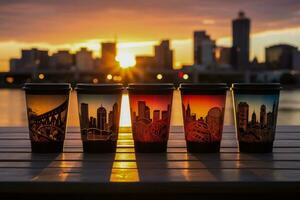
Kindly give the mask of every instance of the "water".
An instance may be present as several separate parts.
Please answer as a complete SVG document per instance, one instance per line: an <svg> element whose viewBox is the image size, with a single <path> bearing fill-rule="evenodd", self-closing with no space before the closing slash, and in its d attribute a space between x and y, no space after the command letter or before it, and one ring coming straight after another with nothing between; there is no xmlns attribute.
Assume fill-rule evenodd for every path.
<svg viewBox="0 0 300 200"><path fill-rule="evenodd" d="M27 120L25 102L25 98L24 94L22 90L0 89L0 126L27 126ZM278 125L300 125L300 90L291 90L287 91L281 91L279 110L278 119ZM174 91L174 95L172 112L171 123L173 125L183 125L180 95L178 91ZM71 96L68 122L68 126L79 126L78 112L77 103L76 93L72 93ZM128 97L126 94L123 97L121 115L120 126L130 126L129 106ZM225 125L233 125L233 117L232 102L230 94L228 93L227 97L225 113Z"/></svg>

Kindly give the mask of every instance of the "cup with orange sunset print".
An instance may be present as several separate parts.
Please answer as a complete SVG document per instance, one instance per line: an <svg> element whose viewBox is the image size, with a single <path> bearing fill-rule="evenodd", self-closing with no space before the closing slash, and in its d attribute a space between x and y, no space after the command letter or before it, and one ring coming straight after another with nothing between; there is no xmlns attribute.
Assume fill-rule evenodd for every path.
<svg viewBox="0 0 300 200"><path fill-rule="evenodd" d="M182 100L182 108L183 114L185 135L187 148L188 152L202 153L216 152L220 152L220 144L222 137L223 126L224 118L224 114L226 99L226 94L227 88L226 84L193 84L185 83L180 85L181 96Z"/></svg>
<svg viewBox="0 0 300 200"><path fill-rule="evenodd" d="M135 148L135 152L142 152L146 153L157 152L166 152L169 135L171 112L173 93L174 88L173 84L129 84L128 88L130 104L132 130Z"/></svg>
<svg viewBox="0 0 300 200"><path fill-rule="evenodd" d="M29 132L31 142L31 146L32 152L37 153L58 153L63 151L63 148L67 124L67 120L69 101L69 96L71 89L70 84L64 83L57 84L41 83L26 83L23 89L25 90L26 96L27 111Z"/></svg>

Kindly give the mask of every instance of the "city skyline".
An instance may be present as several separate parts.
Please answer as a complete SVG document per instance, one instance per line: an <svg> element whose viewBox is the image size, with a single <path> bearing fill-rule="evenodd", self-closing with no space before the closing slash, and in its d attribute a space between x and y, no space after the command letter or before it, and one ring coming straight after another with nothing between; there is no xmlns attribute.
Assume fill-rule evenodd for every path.
<svg viewBox="0 0 300 200"><path fill-rule="evenodd" d="M170 95L131 95L129 99L131 107L131 112L137 111L138 109L138 102L142 101L146 102L148 107L150 108L152 112L150 112L150 118L153 118L153 110L160 110L160 111L169 109L168 108L169 102L171 102L172 98L172 96Z"/></svg>
<svg viewBox="0 0 300 200"><path fill-rule="evenodd" d="M116 95L90 95L86 94L84 95L79 95L78 97L78 101L82 103L88 103L89 105L89 115L95 117L97 117L97 110L101 105L106 108L111 108L115 102L119 102L119 97Z"/></svg>
<svg viewBox="0 0 300 200"><path fill-rule="evenodd" d="M246 14L252 21L251 31L250 60L257 56L260 61L264 61L264 48L273 44L286 43L300 47L299 8L299 1L264 1L265 5L272 3L271 7L266 6L261 11L261 2L250 2L245 5L235 1L227 1L220 6L221 1L213 1L205 2L205 6L201 6L204 2L189 1L184 5L177 3L153 1L149 4L140 2L135 4L127 2L121 3L110 2L100 3L93 1L81 3L70 4L65 1L58 3L54 2L50 3L33 1L27 4L17 1L11 2L1 0L0 14L4 19L5 28L1 28L0 37L0 71L8 70L8 60L12 57L19 57L19 49L35 47L50 49L51 54L59 49L69 49L73 52L84 46L93 51L94 56L99 56L99 41L113 41L116 37L119 43L118 50L118 59L133 59L136 55L151 54L153 45L157 44L159 40L166 38L172 40L171 46L175 54L174 68L184 64L192 64L193 57L192 46L192 31L197 30L206 30L216 42L219 45L231 46L231 31L230 24L239 10L244 10ZM60 23L66 22L64 32L60 30ZM139 10L143 10L144 17L140 19L136 17L140 15ZM12 25L22 20L24 23L17 26ZM154 14L147 16L150 7ZM146 25L144 29L140 30L140 24ZM104 12L98 12L98 5ZM88 10L89 15L81 15ZM11 15L18 10L18 15ZM73 20L71 16L76 19L80 16L79 20ZM104 17L109 20L98 20ZM61 14L66 10L68 14ZM58 32L61 37L56 37ZM32 29L28 28L29 23ZM27 24L25 29L23 24ZM54 21L59 23L50 23Z"/></svg>
<svg viewBox="0 0 300 200"><path fill-rule="evenodd" d="M250 102L249 105L249 110L248 119L251 119L252 115L253 111L254 112L259 115L259 112L261 108L261 105L266 105L266 112L272 112L274 102L275 104L276 102L277 101L273 100L277 98L277 95L243 95L239 94L239 95L235 97L236 101L235 104L237 105L241 102Z"/></svg>
<svg viewBox="0 0 300 200"><path fill-rule="evenodd" d="M225 106L226 95L184 95L182 98L182 103L185 107L186 108L188 104L189 104L192 111L197 114L197 116L201 117L205 117L210 109L214 107L219 107L224 108Z"/></svg>

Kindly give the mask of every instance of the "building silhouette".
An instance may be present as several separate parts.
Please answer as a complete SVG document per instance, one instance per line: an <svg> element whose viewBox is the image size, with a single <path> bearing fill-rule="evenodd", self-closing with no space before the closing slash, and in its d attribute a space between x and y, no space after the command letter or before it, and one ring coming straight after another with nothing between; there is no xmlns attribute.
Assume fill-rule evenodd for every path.
<svg viewBox="0 0 300 200"><path fill-rule="evenodd" d="M246 17L244 12L240 11L242 12L239 12L238 17L232 21L232 34L233 42L232 46L235 52L234 53L234 61L233 61L236 66L235 67L240 70L245 70L249 63L250 40L250 19Z"/></svg>
<svg viewBox="0 0 300 200"><path fill-rule="evenodd" d="M246 130L248 125L249 108L249 105L245 102L241 102L238 104L237 115L238 127L244 130Z"/></svg>
<svg viewBox="0 0 300 200"><path fill-rule="evenodd" d="M119 117L118 119L119 113L119 108L117 103L114 103L111 111L107 112L107 109L101 105L97 110L97 112L96 117L90 116L89 118L88 104L86 103L82 103L80 104L81 110L80 117L81 129L96 129L101 132L106 131L107 133L112 132L116 132L118 127L119 121Z"/></svg>
<svg viewBox="0 0 300 200"><path fill-rule="evenodd" d="M100 67L103 69L107 70L111 70L118 67L118 62L116 61L117 51L117 47L115 42L104 42L102 43L101 44L101 56Z"/></svg>
<svg viewBox="0 0 300 200"><path fill-rule="evenodd" d="M267 112L267 107L263 103L260 107L260 111L259 120L258 122L257 117L255 110L252 113L251 117L251 121L248 120L249 110L249 106L247 102L241 102L238 104L237 113L237 124L238 128L241 133L249 133L253 134L258 138L260 137L255 135L260 133L265 134L269 134L268 130L275 128L276 118L275 103L273 104L272 111Z"/></svg>
<svg viewBox="0 0 300 200"><path fill-rule="evenodd" d="M195 31L194 34L194 65L199 65L208 66L214 64L214 59L215 41L211 40L210 36L205 33L207 32L203 31Z"/></svg>
<svg viewBox="0 0 300 200"><path fill-rule="evenodd" d="M155 53L154 57L156 66L160 69L171 70L173 69L173 50L170 49L170 44L169 40L162 40L160 44L155 46L154 49Z"/></svg>
<svg viewBox="0 0 300 200"><path fill-rule="evenodd" d="M266 66L270 69L293 69L294 62L294 58L296 58L295 53L296 52L298 51L297 47L285 44L281 44L277 45L274 45L266 48L265 51L265 58Z"/></svg>
<svg viewBox="0 0 300 200"><path fill-rule="evenodd" d="M87 48L81 48L77 53L76 51L75 57L75 61L77 70L82 71L90 71L94 69L94 62L92 54L92 51L87 50Z"/></svg>
<svg viewBox="0 0 300 200"><path fill-rule="evenodd" d="M152 120L150 115L151 111L150 107L146 105L146 101L138 101L138 108L137 112L138 114L137 116L135 111L132 112L133 123L140 120L143 120L151 124ZM161 120L168 120L170 117L171 109L170 105L168 105L166 110L160 111L162 110L154 110L153 113L153 122L155 122ZM161 115L161 119L160 117Z"/></svg>
<svg viewBox="0 0 300 200"><path fill-rule="evenodd" d="M102 106L98 108L97 111L97 128L101 130L105 130L107 118L107 113L105 108L101 105Z"/></svg>

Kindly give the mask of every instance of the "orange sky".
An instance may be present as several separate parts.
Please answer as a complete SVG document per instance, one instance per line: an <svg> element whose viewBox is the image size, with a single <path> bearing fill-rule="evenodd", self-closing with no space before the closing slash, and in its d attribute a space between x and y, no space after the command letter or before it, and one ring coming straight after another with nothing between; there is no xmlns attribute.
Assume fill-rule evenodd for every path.
<svg viewBox="0 0 300 200"><path fill-rule="evenodd" d="M225 103L226 97L225 95L213 95L215 96L209 95L184 95L182 99L182 103L185 105L185 109L187 109L187 105L190 104L191 112L192 113L196 113L197 118L203 117L204 118L207 114L210 109L214 107L218 107L222 108L225 107Z"/></svg>
<svg viewBox="0 0 300 200"><path fill-rule="evenodd" d="M57 107L63 103L66 99L66 96L64 95L27 95L26 98L28 106L29 107L38 115L42 114L51 110Z"/></svg>
<svg viewBox="0 0 300 200"><path fill-rule="evenodd" d="M251 31L252 35L251 48L251 58L257 56L262 62L264 58L264 47L279 43L287 43L300 47L300 0L265 0L255 1L229 0L224 1L220 0L185 0L184 2L176 0L156 0L140 1L124 0L120 1L110 0L87 0L83 1L75 0L53 0L49 1L31 0L26 1L18 0L0 0L0 71L7 71L9 58L20 56L20 49L36 47L43 48L49 48L51 54L58 49L70 49L74 51L80 47L85 46L94 51L94 56L99 56L99 42L117 39L120 43L118 49L120 54L128 53L132 57L138 54L153 54L153 45L166 38L172 40L171 46L174 50L175 65L192 64L193 53L192 38L193 30L207 30L208 34L220 45L231 46L231 20L235 18L239 10L244 10L251 19Z"/></svg>

